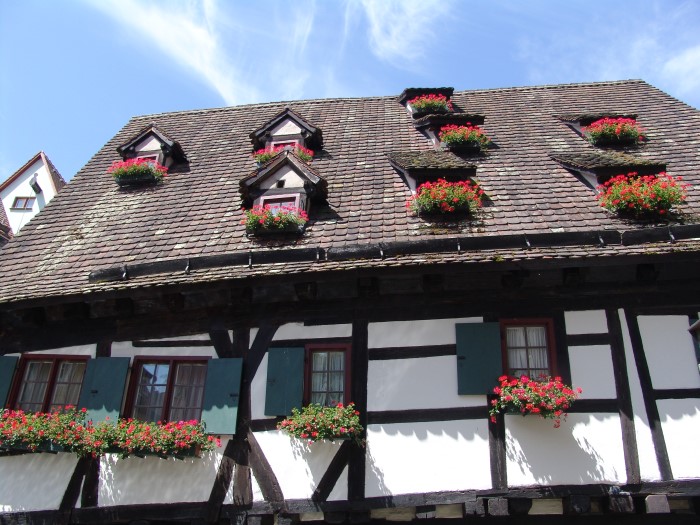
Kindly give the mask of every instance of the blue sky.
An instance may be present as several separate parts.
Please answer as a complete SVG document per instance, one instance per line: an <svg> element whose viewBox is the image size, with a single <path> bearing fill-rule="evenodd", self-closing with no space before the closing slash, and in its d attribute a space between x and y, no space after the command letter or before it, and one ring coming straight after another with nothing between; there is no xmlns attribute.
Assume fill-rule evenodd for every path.
<svg viewBox="0 0 700 525"><path fill-rule="evenodd" d="M42 149L68 180L134 115L302 98L349 97L398 94L406 87L454 86L457 90L641 78L696 108L700 107L700 1L632 0L603 1L501 0L279 0L255 1L221 0L0 0L0 182Z"/></svg>

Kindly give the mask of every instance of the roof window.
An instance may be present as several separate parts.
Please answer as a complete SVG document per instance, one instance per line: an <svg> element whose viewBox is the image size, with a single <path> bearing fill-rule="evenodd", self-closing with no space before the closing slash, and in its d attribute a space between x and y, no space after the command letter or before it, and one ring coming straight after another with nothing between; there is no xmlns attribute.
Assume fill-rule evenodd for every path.
<svg viewBox="0 0 700 525"><path fill-rule="evenodd" d="M168 168L175 163L185 161L186 157L178 142L174 141L154 124L150 124L143 129L129 140L121 145L117 149L118 153L122 156L122 160L126 161L130 159L140 159L151 160Z"/></svg>

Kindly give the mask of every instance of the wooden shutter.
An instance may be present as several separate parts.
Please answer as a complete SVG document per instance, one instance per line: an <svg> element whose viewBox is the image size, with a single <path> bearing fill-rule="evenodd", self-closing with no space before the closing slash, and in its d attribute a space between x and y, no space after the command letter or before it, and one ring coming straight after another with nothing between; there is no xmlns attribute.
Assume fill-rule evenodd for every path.
<svg viewBox="0 0 700 525"><path fill-rule="evenodd" d="M500 331L500 323L469 323L456 325L457 368L458 378L458 395L485 394L491 393L493 388L497 383L497 379L502 373L502 361Z"/></svg>
<svg viewBox="0 0 700 525"><path fill-rule="evenodd" d="M18 357L14 356L0 356L0 410L7 404L12 382L13 376L17 365Z"/></svg>
<svg viewBox="0 0 700 525"><path fill-rule="evenodd" d="M202 420L205 424L207 433L214 434L236 434L236 428L241 384L242 366L242 359L238 358L221 358L208 360L207 373L204 395L204 402L202 412Z"/></svg>
<svg viewBox="0 0 700 525"><path fill-rule="evenodd" d="M115 423L120 413L130 361L128 357L111 358L99 357L88 361L79 400L79 408L88 408L88 419L96 423L107 420Z"/></svg>
<svg viewBox="0 0 700 525"><path fill-rule="evenodd" d="M298 348L271 348L268 352L267 383L265 409L265 415L274 416L289 415L294 407L301 408L303 395L304 361L305 350L302 346Z"/></svg>

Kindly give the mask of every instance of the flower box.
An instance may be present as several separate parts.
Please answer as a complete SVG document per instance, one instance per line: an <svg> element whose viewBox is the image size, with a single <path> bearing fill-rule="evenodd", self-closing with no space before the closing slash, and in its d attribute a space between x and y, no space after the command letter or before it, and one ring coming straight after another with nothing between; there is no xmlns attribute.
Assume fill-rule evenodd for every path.
<svg viewBox="0 0 700 525"><path fill-rule="evenodd" d="M280 153L287 150L291 151L305 163L309 163L313 159L314 151L297 144L293 146L285 145L280 145L275 147L259 149L252 154L258 168L262 167L266 163Z"/></svg>
<svg viewBox="0 0 700 525"><path fill-rule="evenodd" d="M584 137L591 143L596 146L602 146L619 147L637 144L644 140L643 128L637 124L636 119L626 118L611 118L607 117L595 121L588 126L584 126L582 130Z"/></svg>
<svg viewBox="0 0 700 525"><path fill-rule="evenodd" d="M0 445L0 450L12 452L43 452L50 453L67 452L68 450L63 446L50 440L43 440L35 446L24 443L17 443L10 445Z"/></svg>
<svg viewBox="0 0 700 525"><path fill-rule="evenodd" d="M440 130L438 136L442 143L451 151L465 153L477 153L488 146L491 142L490 138L486 135L480 127L467 122L467 125L456 125L452 124L443 126Z"/></svg>
<svg viewBox="0 0 700 525"><path fill-rule="evenodd" d="M138 186L148 184L154 184L161 181L167 175L167 168L163 166L151 159L134 158L123 161L114 162L108 171L113 176L115 181L120 187L131 186Z"/></svg>
<svg viewBox="0 0 700 525"><path fill-rule="evenodd" d="M364 430L360 424L359 413L352 402L347 405L340 403L332 408L313 403L301 409L293 408L291 416L278 423L277 428L289 435L296 438L308 440L310 442L344 440L352 440L361 445L361 437Z"/></svg>
<svg viewBox="0 0 700 525"><path fill-rule="evenodd" d="M455 153L470 154L476 154L482 152L482 146L479 142L475 141L469 141L471 142L455 143L450 144L442 142L441 146Z"/></svg>
<svg viewBox="0 0 700 525"><path fill-rule="evenodd" d="M302 234L308 221L308 216L305 211L294 206L288 205L276 206L264 205L266 206L256 205L249 209L243 209L245 216L242 222L245 226L247 235L257 235L288 234L293 233L298 234Z"/></svg>
<svg viewBox="0 0 700 525"><path fill-rule="evenodd" d="M601 206L623 217L629 217L637 219L660 219L668 216L673 206L683 204L687 197L687 190L690 186L682 182L682 177L672 177L663 172L656 175L639 176L636 172L631 172L626 175L619 175L598 186L599 193L597 197Z"/></svg>
<svg viewBox="0 0 700 525"><path fill-rule="evenodd" d="M420 95L412 99L407 102L411 110L411 114L414 119L418 119L431 114L443 114L453 110L452 104L446 96L438 93L439 94L430 94Z"/></svg>
<svg viewBox="0 0 700 525"><path fill-rule="evenodd" d="M550 377L534 380L524 375L519 378L504 376L499 377L499 385L492 390L499 396L491 401L490 415L492 421L496 423L496 416L500 413L519 413L524 416L531 414L547 419L553 419L555 428L559 427L562 419L566 418L566 412L582 391L566 385L562 381L560 377Z"/></svg>
<svg viewBox="0 0 700 525"><path fill-rule="evenodd" d="M426 182L420 185L415 194L405 203L408 209L419 215L444 217L462 214L474 214L482 205L481 199L484 193L477 184L467 181L449 182L443 179L439 179L435 182Z"/></svg>

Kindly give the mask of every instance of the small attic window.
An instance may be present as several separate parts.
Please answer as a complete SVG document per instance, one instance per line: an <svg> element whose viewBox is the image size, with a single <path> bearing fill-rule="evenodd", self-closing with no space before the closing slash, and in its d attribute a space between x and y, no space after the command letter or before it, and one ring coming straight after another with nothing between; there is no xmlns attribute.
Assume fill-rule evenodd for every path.
<svg viewBox="0 0 700 525"><path fill-rule="evenodd" d="M262 206L269 206L274 213L284 207L289 207L302 208L300 205L300 194L295 194L275 195L263 196L259 199Z"/></svg>
<svg viewBox="0 0 700 525"><path fill-rule="evenodd" d="M276 115L262 126L250 134L254 150L278 148L288 146L294 147L299 146L315 150L321 149L323 142L321 130L310 124L300 115L289 108L287 108Z"/></svg>

